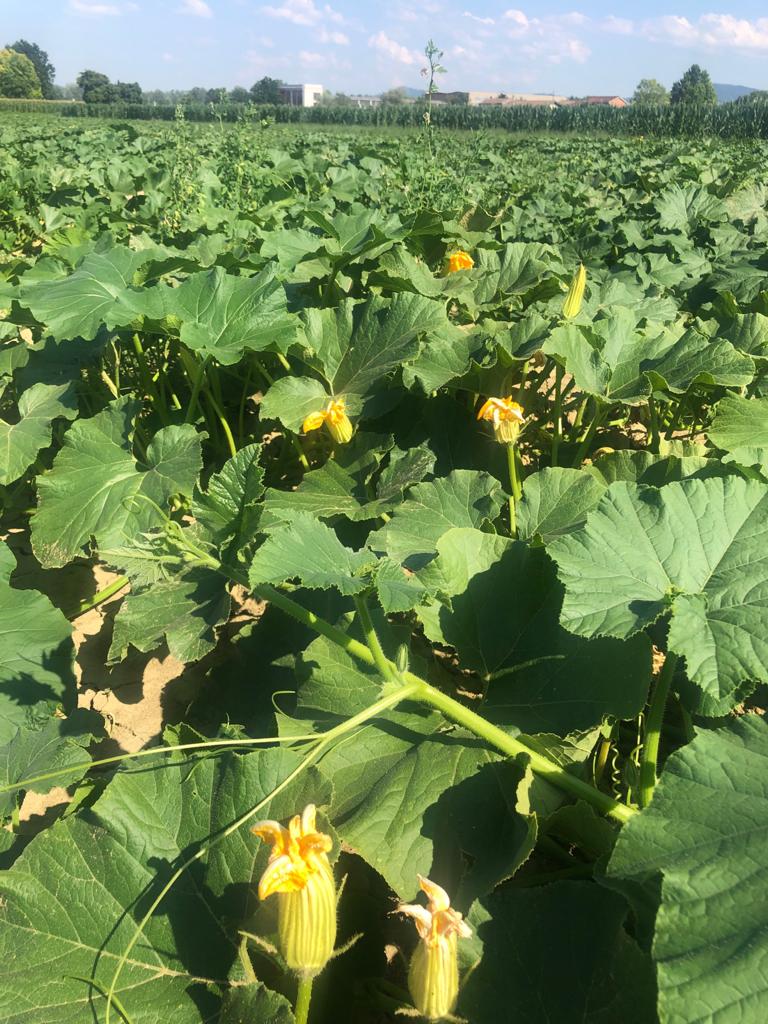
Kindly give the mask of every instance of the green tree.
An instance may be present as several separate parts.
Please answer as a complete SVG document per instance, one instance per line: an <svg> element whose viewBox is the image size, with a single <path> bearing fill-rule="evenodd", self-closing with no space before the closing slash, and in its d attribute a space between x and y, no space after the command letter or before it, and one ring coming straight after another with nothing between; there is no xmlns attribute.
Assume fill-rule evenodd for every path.
<svg viewBox="0 0 768 1024"><path fill-rule="evenodd" d="M266 104L276 104L281 102L281 95L280 91L281 81L265 76L251 87L251 96L254 102Z"/></svg>
<svg viewBox="0 0 768 1024"><path fill-rule="evenodd" d="M42 98L42 93L39 79L33 63L27 56L12 49L2 49L0 53L0 96L11 98Z"/></svg>
<svg viewBox="0 0 768 1024"><path fill-rule="evenodd" d="M112 102L119 98L116 88L106 75L90 70L86 70L77 75L77 85L81 88L84 101L89 104L107 103Z"/></svg>
<svg viewBox="0 0 768 1024"><path fill-rule="evenodd" d="M55 69L50 60L48 54L37 45L26 40L21 39L7 47L26 56L33 64L38 77L43 98L48 99L54 98L54 87Z"/></svg>
<svg viewBox="0 0 768 1024"><path fill-rule="evenodd" d="M400 87L390 89L381 94L380 99L382 104L387 105L400 105L404 103L406 98L404 89Z"/></svg>
<svg viewBox="0 0 768 1024"><path fill-rule="evenodd" d="M694 63L684 74L681 79L674 83L671 90L671 100L673 104L683 103L688 104L717 105L717 95L710 77L709 73L698 65Z"/></svg>
<svg viewBox="0 0 768 1024"><path fill-rule="evenodd" d="M638 84L635 90L632 100L633 104L637 106L659 106L669 104L670 98L668 90L659 82L655 79L642 79Z"/></svg>
<svg viewBox="0 0 768 1024"><path fill-rule="evenodd" d="M228 97L229 101L235 103L247 103L251 101L251 94L245 88L238 86L231 90Z"/></svg>
<svg viewBox="0 0 768 1024"><path fill-rule="evenodd" d="M118 82L113 85L119 99L131 103L139 103L143 102L143 95L142 90L139 84L135 82L131 83Z"/></svg>

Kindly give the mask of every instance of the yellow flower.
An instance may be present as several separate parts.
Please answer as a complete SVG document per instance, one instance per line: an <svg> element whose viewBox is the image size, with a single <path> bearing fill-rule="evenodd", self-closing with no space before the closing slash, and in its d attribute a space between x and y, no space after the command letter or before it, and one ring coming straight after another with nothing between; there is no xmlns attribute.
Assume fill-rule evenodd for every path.
<svg viewBox="0 0 768 1024"><path fill-rule="evenodd" d="M492 422L496 440L501 443L510 444L516 442L523 419L523 408L508 396L505 398L491 397L487 399L478 412L477 419Z"/></svg>
<svg viewBox="0 0 768 1024"><path fill-rule="evenodd" d="M586 284L586 269L581 262L572 280L563 305L563 316L567 319L577 316L581 308Z"/></svg>
<svg viewBox="0 0 768 1024"><path fill-rule="evenodd" d="M336 937L336 888L331 866L327 856L333 844L330 836L316 830L316 807L310 803L303 813L292 818L287 828L273 820L259 822L251 831L273 846L266 869L259 882L258 893L260 900L278 893L278 928L281 950L288 966L303 976L312 977L321 971L332 956Z"/></svg>
<svg viewBox="0 0 768 1024"><path fill-rule="evenodd" d="M344 399L331 399L325 409L310 413L304 420L302 427L304 433L317 429L325 424L336 443L348 443L353 435L353 426L346 412Z"/></svg>
<svg viewBox="0 0 768 1024"><path fill-rule="evenodd" d="M455 1005L459 989L457 946L458 937L467 938L473 933L459 912L451 908L449 896L439 885L422 876L418 876L421 890L428 896L428 907L415 904L400 904L398 911L413 918L420 938L411 960L408 978L409 990L415 1006L421 1015L431 1021L440 1020L450 1015Z"/></svg>
<svg viewBox="0 0 768 1024"><path fill-rule="evenodd" d="M468 253L459 249L448 257L448 272L451 273L461 270L474 268L474 261Z"/></svg>

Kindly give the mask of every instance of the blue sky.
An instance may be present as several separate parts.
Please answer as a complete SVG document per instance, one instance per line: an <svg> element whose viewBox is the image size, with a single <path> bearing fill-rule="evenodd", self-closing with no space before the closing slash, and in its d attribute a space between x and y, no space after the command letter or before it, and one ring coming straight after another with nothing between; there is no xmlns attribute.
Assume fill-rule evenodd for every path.
<svg viewBox="0 0 768 1024"><path fill-rule="evenodd" d="M84 67L102 71L114 79L138 80L144 88L247 86L266 74L286 80L319 83L334 91L375 92L398 85L419 86L423 46L431 35L444 50L447 70L440 86L449 89L629 95L641 77L655 77L668 86L694 61L706 66L715 81L768 89L768 11L764 0L746 0L729 9L719 0L704 4L672 0L649 0L634 6L602 0L562 5L541 0L518 7L493 0L394 0L372 3L367 0L279 0L0 0L1 46L22 36L46 48L56 68L59 85L71 82Z"/></svg>

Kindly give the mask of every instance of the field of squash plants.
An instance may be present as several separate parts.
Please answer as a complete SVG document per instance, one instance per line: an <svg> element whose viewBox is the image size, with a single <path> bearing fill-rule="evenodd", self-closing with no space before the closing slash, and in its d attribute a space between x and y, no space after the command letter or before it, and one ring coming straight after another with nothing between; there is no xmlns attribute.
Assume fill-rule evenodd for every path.
<svg viewBox="0 0 768 1024"><path fill-rule="evenodd" d="M511 1024L763 1024L768 1018L768 724L768 144L674 141L283 127L259 121L232 126L58 121L9 114L0 131L0 1024L380 1024L412 1019ZM148 656L166 657L195 677L147 741L127 749L104 710L117 666L139 685ZM79 621L101 609L103 656L84 691Z"/></svg>

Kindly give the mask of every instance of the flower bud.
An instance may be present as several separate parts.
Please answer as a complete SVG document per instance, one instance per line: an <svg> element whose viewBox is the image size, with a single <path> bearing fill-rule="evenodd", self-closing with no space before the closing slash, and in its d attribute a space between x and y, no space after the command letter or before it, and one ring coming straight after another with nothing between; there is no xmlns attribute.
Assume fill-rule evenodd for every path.
<svg viewBox="0 0 768 1024"><path fill-rule="evenodd" d="M584 295L586 282L586 269L581 262L572 280L563 305L563 316L567 319L576 317L580 311Z"/></svg>
<svg viewBox="0 0 768 1024"><path fill-rule="evenodd" d="M332 869L327 856L332 844L330 836L317 831L315 825L316 808L310 803L303 813L292 818L287 828L275 821L262 821L252 828L253 832L273 846L266 869L259 882L258 891L261 900L278 893L278 929L281 951L288 966L301 976L312 977L321 972L333 954L337 928L336 914L337 894Z"/></svg>
<svg viewBox="0 0 768 1024"><path fill-rule="evenodd" d="M499 443L514 444L517 439L523 419L523 408L517 403L512 400L510 395L505 398L492 397L487 399L478 412L477 419L492 422L495 438Z"/></svg>
<svg viewBox="0 0 768 1024"><path fill-rule="evenodd" d="M428 898L427 908L420 905L400 905L397 910L413 918L420 938L411 960L408 977L409 990L415 1007L422 1016L431 1021L439 1021L451 1015L458 996L459 980L457 945L459 937L468 938L472 933L459 912L451 908L449 896L441 887L427 878L419 876L420 887Z"/></svg>

